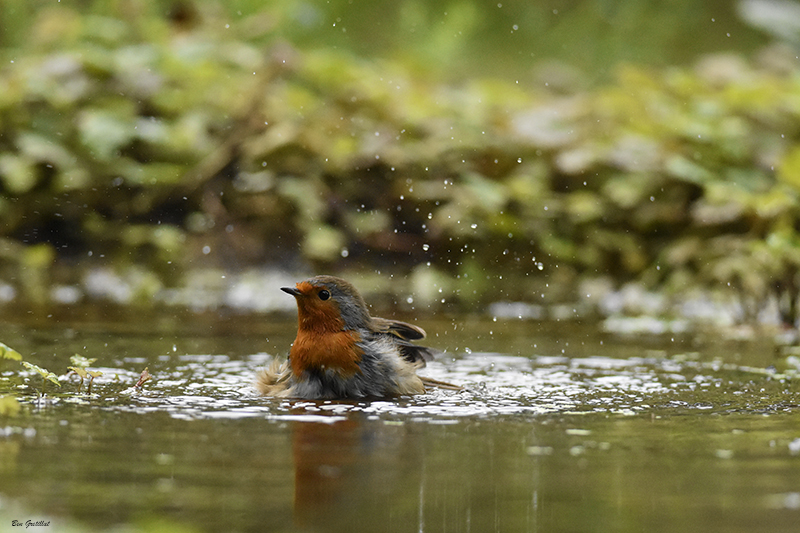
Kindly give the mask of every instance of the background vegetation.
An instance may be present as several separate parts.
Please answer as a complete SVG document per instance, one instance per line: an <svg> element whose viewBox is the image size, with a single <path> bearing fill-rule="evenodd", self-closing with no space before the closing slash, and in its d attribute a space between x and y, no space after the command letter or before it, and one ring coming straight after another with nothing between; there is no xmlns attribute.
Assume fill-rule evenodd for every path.
<svg viewBox="0 0 800 533"><path fill-rule="evenodd" d="M357 274L402 305L451 305L471 309L502 299L542 303L575 302L588 282L614 288L631 281L658 291L683 293L694 288L736 294L752 316L769 301L780 302L785 322L795 322L800 263L800 81L794 29L799 18L792 3L680 1L669 5L642 1L506 2L300 2L135 1L61 3L0 1L0 299L11 312L102 299L137 305L174 303L202 308L224 305L269 308L249 300L203 300L203 293L264 285L264 272Z"/></svg>

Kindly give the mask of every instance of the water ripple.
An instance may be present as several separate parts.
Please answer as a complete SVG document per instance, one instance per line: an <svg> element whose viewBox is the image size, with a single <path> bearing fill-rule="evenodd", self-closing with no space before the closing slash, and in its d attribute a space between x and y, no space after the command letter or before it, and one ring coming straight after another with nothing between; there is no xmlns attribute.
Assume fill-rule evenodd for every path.
<svg viewBox="0 0 800 533"><path fill-rule="evenodd" d="M153 379L140 390L133 387L140 375L131 369L102 368L103 375L96 380L94 393L81 400L109 410L140 412L163 411L178 419L218 418L231 419L257 417L272 421L332 421L356 413L394 423L425 421L444 425L465 417L526 416L604 412L619 415L633 415L644 412L687 409L752 410L775 408L761 387L752 388L753 380L771 380L765 370L654 357L616 359L605 357L526 357L489 353L471 353L432 363L420 373L432 378L462 385L462 391L433 390L424 395L387 401L310 401L263 398L258 395L252 383L256 373L270 358L265 354L256 354L239 360L223 355L184 355L161 358L150 369ZM797 405L797 393L783 392L785 406ZM53 403L74 401L75 397L54 396Z"/></svg>

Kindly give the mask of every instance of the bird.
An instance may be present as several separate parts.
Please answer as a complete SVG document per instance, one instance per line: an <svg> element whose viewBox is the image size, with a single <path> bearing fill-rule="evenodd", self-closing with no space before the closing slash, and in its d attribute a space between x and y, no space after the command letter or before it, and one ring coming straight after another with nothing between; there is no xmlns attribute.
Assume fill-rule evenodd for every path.
<svg viewBox="0 0 800 533"><path fill-rule="evenodd" d="M418 371L440 351L411 343L425 337L425 331L420 327L401 321L370 316L366 303L356 288L344 279L327 275L318 275L297 283L295 287L282 287L281 290L295 297L298 310L298 331L286 361L275 360L258 374L255 386L263 396L309 399L382 398L426 393L426 385L455 390L461 389L454 385L416 375Z"/></svg>

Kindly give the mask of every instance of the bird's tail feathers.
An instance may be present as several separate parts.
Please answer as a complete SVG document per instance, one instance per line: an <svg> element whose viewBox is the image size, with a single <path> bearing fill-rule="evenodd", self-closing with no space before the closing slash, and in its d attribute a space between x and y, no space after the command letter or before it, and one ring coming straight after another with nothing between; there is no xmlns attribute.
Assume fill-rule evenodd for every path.
<svg viewBox="0 0 800 533"><path fill-rule="evenodd" d="M442 381L434 379L429 377L419 376L423 383L426 388L435 388L443 390L455 391L459 391L463 390L463 387Z"/></svg>

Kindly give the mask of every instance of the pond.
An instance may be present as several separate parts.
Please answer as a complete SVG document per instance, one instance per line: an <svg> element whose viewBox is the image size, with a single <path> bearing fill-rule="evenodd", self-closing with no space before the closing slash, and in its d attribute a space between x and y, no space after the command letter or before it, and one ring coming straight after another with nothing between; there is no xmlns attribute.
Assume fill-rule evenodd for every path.
<svg viewBox="0 0 800 533"><path fill-rule="evenodd" d="M31 376L16 393L23 407L18 416L0 418L0 523L9 531L11 522L48 521L54 531L311 531L573 532L796 531L800 520L800 392L797 358L775 349L772 339L726 340L719 333L622 336L608 333L598 324L461 317L424 321L430 344L447 352L420 373L465 386L461 392L441 391L390 401L301 401L260 399L251 386L255 372L275 353L285 353L294 336L296 322L288 317L202 317L141 323L131 318L111 324L3 324L0 338L35 363L63 375L74 352L98 360L91 368L102 371L89 394L64 377L39 400L40 378ZM138 391L134 386L146 366L153 378ZM16 371L17 362L3 361L3 376Z"/></svg>

